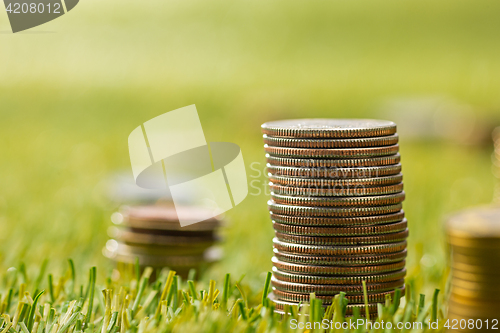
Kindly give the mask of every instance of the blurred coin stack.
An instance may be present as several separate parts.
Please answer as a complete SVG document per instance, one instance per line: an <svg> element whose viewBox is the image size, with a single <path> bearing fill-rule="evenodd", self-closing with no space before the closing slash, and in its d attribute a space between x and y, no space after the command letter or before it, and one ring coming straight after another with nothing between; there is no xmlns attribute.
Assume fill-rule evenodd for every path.
<svg viewBox="0 0 500 333"><path fill-rule="evenodd" d="M498 322L500 311L500 287L498 283L500 279L500 208L490 207L481 207L468 210L451 217L447 224L447 234L452 253L451 293L449 302L448 317L452 327L456 318L455 331L479 330L492 329L493 325ZM472 319L473 325L468 322Z"/></svg>
<svg viewBox="0 0 500 333"><path fill-rule="evenodd" d="M285 306L309 301L310 293L314 293L326 305L331 304L334 296L344 291L349 302L347 314L358 308L363 315L366 311L364 304L362 281L366 281L368 294L369 312L377 312L377 303L385 301L386 295L393 295L398 288L404 294L407 224L402 207L404 197L396 123L388 121L352 119L300 119L269 122L262 125L270 181L271 199L268 203L272 222L275 230L272 285L273 293L269 296L276 304L277 312L283 312Z"/></svg>
<svg viewBox="0 0 500 333"><path fill-rule="evenodd" d="M494 147L493 162L493 170L494 174L497 179L495 190L494 201L496 204L500 204L500 127L497 127L493 132Z"/></svg>
<svg viewBox="0 0 500 333"><path fill-rule="evenodd" d="M109 235L112 239L108 241L104 250L104 255L119 263L134 263L137 258L141 267L150 266L158 268L167 267L174 270L181 276L187 276L190 269L194 268L198 271L203 270L211 263L219 259L220 255L219 249L213 246L218 242L217 229L222 222L217 218L212 219L182 227L177 218L177 209L172 205L147 205L145 206L127 206L112 215L112 222L116 225L110 228ZM199 216L204 213L197 207L183 207L186 211L183 216L189 213L195 221L199 221Z"/></svg>

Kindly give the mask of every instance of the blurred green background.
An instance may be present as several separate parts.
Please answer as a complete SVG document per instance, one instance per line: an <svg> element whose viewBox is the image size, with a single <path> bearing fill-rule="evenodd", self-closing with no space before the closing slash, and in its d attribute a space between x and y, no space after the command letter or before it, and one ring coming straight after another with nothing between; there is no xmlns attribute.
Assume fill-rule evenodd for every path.
<svg viewBox="0 0 500 333"><path fill-rule="evenodd" d="M101 255L111 214L118 207L107 199L105 181L116 170L130 171L127 142L128 134L139 124L162 113L195 103L208 141L230 141L241 145L251 186L249 197L229 213L230 225L225 231L225 259L208 274L219 279L227 272L261 283L263 273L271 269L273 229L267 212L264 174L265 163L260 124L273 119L315 117L354 117L389 118L406 123L406 130L400 127L402 164L407 197L404 206L410 226L408 269L423 291L443 285L447 270L443 222L446 215L461 208L492 202L494 185L489 135L500 109L500 3L491 1L387 1L369 0L355 1L113 1L83 0L73 11L54 21L26 32L11 34L6 13L0 13L0 265L2 270L25 261L30 271L37 271L43 258L49 258L53 267L62 269L66 259L72 256L81 272L96 264L102 275L111 271L114 265ZM436 112L442 116L431 133L410 134L414 118L431 119L434 127ZM410 102L429 99L453 101L444 114L441 107L444 102L421 107ZM440 136L443 126L452 129Z"/></svg>

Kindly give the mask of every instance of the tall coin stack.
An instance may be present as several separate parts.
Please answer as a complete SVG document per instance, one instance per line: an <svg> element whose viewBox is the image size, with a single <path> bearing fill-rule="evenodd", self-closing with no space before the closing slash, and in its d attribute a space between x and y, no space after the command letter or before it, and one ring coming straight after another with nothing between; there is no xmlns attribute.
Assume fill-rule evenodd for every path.
<svg viewBox="0 0 500 333"><path fill-rule="evenodd" d="M109 236L113 238L108 241L104 250L104 255L119 263L134 263L137 258L141 267L150 266L158 268L168 267L174 270L181 276L187 276L190 269L194 268L198 270L203 269L209 264L219 259L220 253L214 246L218 242L217 229L220 225L221 221L215 218L187 226L181 227L177 217L177 209L172 205L147 205L145 206L127 206L112 215L112 221L116 226L109 229ZM189 213L195 221L199 221L199 216L207 216L196 207L185 207L186 211L183 216Z"/></svg>
<svg viewBox="0 0 500 333"><path fill-rule="evenodd" d="M477 331L491 329L498 326L500 318L500 287L498 283L500 279L500 207L482 207L468 210L449 218L447 225L447 232L448 240L451 246L452 256L451 290L449 303L448 316L453 331Z"/></svg>
<svg viewBox="0 0 500 333"><path fill-rule="evenodd" d="M277 312L283 312L286 305L294 305L308 301L311 292L326 305L331 304L334 296L344 291L349 302L346 314L351 314L354 308L358 308L363 315L367 310L364 305L362 281L366 282L369 302L368 311L373 314L377 309L376 303L384 302L386 295L393 295L397 288L404 292L407 224L402 207L404 196L396 124L390 121L355 119L300 119L269 122L262 125L270 181L271 199L268 204L273 225L275 230L272 285L273 291L270 297L276 304Z"/></svg>
<svg viewBox="0 0 500 333"><path fill-rule="evenodd" d="M497 179L497 180L495 188L494 201L496 204L500 204L500 127L498 127L494 130L493 135L494 144L493 165L493 170L494 174Z"/></svg>

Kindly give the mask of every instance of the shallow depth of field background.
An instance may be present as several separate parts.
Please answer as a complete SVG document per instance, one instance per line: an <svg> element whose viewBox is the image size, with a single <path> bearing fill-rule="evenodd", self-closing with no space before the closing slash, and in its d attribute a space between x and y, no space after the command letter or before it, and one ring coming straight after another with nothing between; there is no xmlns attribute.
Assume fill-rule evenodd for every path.
<svg viewBox="0 0 500 333"><path fill-rule="evenodd" d="M101 276L110 273L114 266L101 255L111 214L117 207L106 198L105 180L116 171L131 172L126 138L135 127L160 113L196 103L208 141L229 141L241 145L251 186L249 198L227 214L231 222L225 232L225 259L206 276L219 279L228 271L236 278L246 273L245 281L262 284L263 273L271 269L273 229L267 213L265 188L264 163L260 124L273 119L313 117L354 117L387 118L400 122L401 150L406 196L404 206L410 226L408 271L423 293L437 286L443 289L448 268L443 225L444 216L461 208L492 202L494 189L489 132L500 116L500 3L488 1L262 1L112 1L82 0L74 10L57 20L24 33L11 35L5 11L0 16L0 270L26 263L29 274L34 275L43 259L48 257L53 270L62 272L66 258L73 257L80 273L97 264Z"/></svg>

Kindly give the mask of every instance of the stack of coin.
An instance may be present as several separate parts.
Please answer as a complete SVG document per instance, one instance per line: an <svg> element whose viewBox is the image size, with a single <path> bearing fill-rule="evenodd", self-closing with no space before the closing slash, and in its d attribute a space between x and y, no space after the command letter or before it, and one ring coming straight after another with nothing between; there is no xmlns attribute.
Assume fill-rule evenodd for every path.
<svg viewBox="0 0 500 333"><path fill-rule="evenodd" d="M454 328L464 331L474 328L480 330L482 323L482 329L487 329L487 320L490 328L500 320L500 287L498 283L500 279L500 207L480 207L465 211L450 218L447 224L447 234L452 253L451 293L449 302L448 317L451 321L450 326L455 319L458 324ZM469 320L474 323L470 325Z"/></svg>
<svg viewBox="0 0 500 333"><path fill-rule="evenodd" d="M496 204L500 204L500 127L497 127L493 132L494 149L493 160L493 170L494 174L497 179L495 190L494 201Z"/></svg>
<svg viewBox="0 0 500 333"><path fill-rule="evenodd" d="M190 269L194 268L198 270L206 268L211 263L219 259L220 253L214 245L218 242L217 229L222 222L216 218L181 227L177 217L177 209L172 205L151 205L147 206L127 206L112 215L112 222L116 225L110 228L109 235L112 239L108 241L103 254L117 262L132 263L138 259L141 266L168 267L174 270L181 276L186 276ZM203 213L198 207L183 207L186 211L183 216L189 213L194 221L199 221L199 214Z"/></svg>
<svg viewBox="0 0 500 333"><path fill-rule="evenodd" d="M276 310L283 312L285 305L309 301L310 293L314 293L326 305L331 304L333 297L343 291L349 301L347 315L357 307L364 315L365 311L362 282L366 281L368 294L368 312L376 312L377 303L385 301L386 295L393 295L398 288L404 293L407 224L402 207L404 196L396 125L391 121L351 119L299 119L269 122L262 125L270 181L271 199L268 204L273 225L275 230L272 285L273 291L270 297L276 304Z"/></svg>

